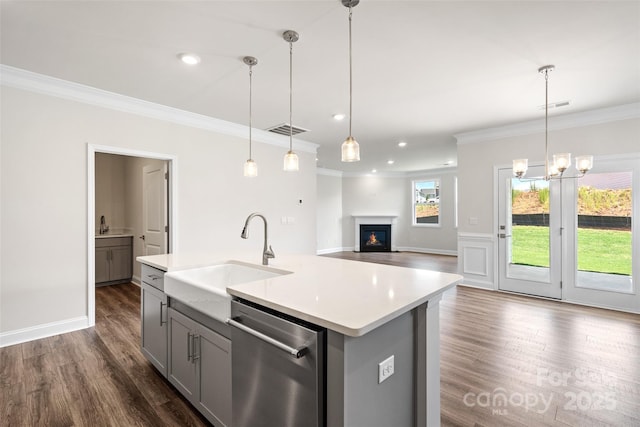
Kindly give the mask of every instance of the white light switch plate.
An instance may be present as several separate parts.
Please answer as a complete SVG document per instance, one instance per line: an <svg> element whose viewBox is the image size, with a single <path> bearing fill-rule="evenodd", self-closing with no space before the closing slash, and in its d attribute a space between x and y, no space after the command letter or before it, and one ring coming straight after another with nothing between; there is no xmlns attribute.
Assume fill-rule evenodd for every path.
<svg viewBox="0 0 640 427"><path fill-rule="evenodd" d="M379 363L378 383L381 383L388 378L394 373L394 357L393 355Z"/></svg>

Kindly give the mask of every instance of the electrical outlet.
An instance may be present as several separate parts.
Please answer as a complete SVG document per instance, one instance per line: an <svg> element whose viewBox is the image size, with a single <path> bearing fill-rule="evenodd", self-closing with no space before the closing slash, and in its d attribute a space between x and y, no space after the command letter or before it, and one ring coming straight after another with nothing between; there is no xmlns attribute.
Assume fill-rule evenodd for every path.
<svg viewBox="0 0 640 427"><path fill-rule="evenodd" d="M378 383L381 383L392 375L394 374L394 357L393 355L379 363Z"/></svg>

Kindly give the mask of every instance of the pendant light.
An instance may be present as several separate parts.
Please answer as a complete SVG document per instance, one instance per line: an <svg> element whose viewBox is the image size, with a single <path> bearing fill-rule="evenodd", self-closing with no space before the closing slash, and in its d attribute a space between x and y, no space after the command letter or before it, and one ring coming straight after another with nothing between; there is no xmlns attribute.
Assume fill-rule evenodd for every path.
<svg viewBox="0 0 640 427"><path fill-rule="evenodd" d="M289 131L290 147L284 158L284 171L299 171L299 160L297 154L292 149L293 124L292 123L292 66L293 48L292 50L293 43L299 39L299 34L291 29L283 33L283 39L289 43L290 57L290 71L289 104L290 108L289 111Z"/></svg>
<svg viewBox="0 0 640 427"><path fill-rule="evenodd" d="M342 4L349 9L349 104L350 102L349 111L349 135L346 140L342 143L341 150L341 160L344 162L355 162L360 160L359 144L352 135L352 65L352 32L351 28L352 18L352 8L356 6L359 2L359 0L342 0Z"/></svg>
<svg viewBox="0 0 640 427"><path fill-rule="evenodd" d="M593 167L593 156L589 155L578 156L575 158L576 164L575 166L581 175L564 177L563 174L571 164L571 153L562 153L554 154L552 163L549 162L548 145L548 88L549 72L554 71L555 65L547 65L539 68L537 72L544 74L545 80L545 174L544 178L547 182L552 179L575 178L581 178ZM513 162L513 172L516 177L521 178L525 175L528 168L528 159L515 159Z"/></svg>
<svg viewBox="0 0 640 427"><path fill-rule="evenodd" d="M249 156L248 160L244 163L244 176L249 177L256 177L258 173L257 168L257 164L252 158L252 67L257 64L257 60L255 57L247 56L242 59L244 63L249 66Z"/></svg>

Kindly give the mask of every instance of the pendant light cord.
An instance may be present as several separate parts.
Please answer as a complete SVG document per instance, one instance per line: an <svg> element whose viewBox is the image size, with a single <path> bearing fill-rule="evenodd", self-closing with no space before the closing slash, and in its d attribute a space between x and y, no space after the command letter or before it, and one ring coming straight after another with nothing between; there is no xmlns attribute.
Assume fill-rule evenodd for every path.
<svg viewBox="0 0 640 427"><path fill-rule="evenodd" d="M292 150L292 136L293 134L292 115L292 64L293 50L292 45L293 47L293 42L289 41L290 49L290 102L289 114L290 140L290 153Z"/></svg>
<svg viewBox="0 0 640 427"><path fill-rule="evenodd" d="M549 173L549 167L548 144L548 70L545 70L545 178L549 178L550 174Z"/></svg>
<svg viewBox="0 0 640 427"><path fill-rule="evenodd" d="M349 109L349 137L352 137L352 6L349 6L349 87L350 85L349 92L349 100L350 104Z"/></svg>
<svg viewBox="0 0 640 427"><path fill-rule="evenodd" d="M249 68L249 79L250 83L249 98L249 158L251 161L252 157L252 65L250 65Z"/></svg>

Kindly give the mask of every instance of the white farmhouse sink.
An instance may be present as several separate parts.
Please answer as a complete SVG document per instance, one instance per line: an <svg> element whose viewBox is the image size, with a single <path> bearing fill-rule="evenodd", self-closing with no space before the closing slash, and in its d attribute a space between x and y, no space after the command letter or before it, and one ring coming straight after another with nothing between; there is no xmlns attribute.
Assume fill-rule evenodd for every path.
<svg viewBox="0 0 640 427"><path fill-rule="evenodd" d="M202 267L169 272L164 275L164 290L167 295L208 315L224 323L229 318L231 297L225 290L228 286L260 280L264 280L286 274L290 274L292 272L232 260L223 263Z"/></svg>

